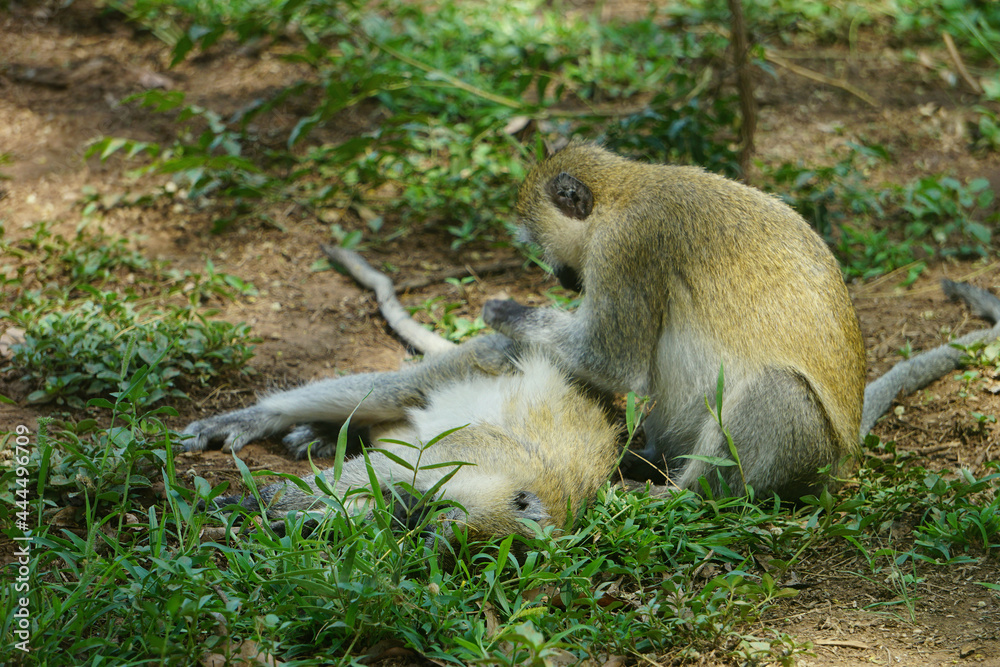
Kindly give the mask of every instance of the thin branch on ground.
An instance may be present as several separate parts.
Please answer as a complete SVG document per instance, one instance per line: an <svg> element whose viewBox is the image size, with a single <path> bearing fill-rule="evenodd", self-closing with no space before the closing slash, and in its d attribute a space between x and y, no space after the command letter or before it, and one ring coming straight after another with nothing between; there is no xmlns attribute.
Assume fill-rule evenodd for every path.
<svg viewBox="0 0 1000 667"><path fill-rule="evenodd" d="M982 88L976 80L969 73L951 35L944 31L942 34L945 45L951 59L961 77L969 87L973 93L980 95L984 94Z"/></svg>
<svg viewBox="0 0 1000 667"><path fill-rule="evenodd" d="M798 75L812 80L843 89L873 107L878 108L879 104L874 98L855 86L843 80L835 79L801 66L794 64L770 51L765 51L765 57L768 61L780 66Z"/></svg>

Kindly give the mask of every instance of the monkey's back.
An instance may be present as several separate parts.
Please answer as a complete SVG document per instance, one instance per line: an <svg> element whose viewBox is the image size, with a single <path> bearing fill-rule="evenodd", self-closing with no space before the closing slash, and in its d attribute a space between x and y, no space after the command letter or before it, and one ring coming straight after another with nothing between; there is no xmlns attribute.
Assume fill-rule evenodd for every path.
<svg viewBox="0 0 1000 667"><path fill-rule="evenodd" d="M865 355L856 315L837 263L828 247L804 219L781 201L758 190L696 168L633 164L628 173L635 183L623 183L621 191L632 194L617 200L595 201L594 212L605 224L594 225L590 248L597 258L604 252L628 253L634 258L625 264L641 270L624 281L649 285L656 293L648 295L671 320L695 328L699 337L717 341L729 358L722 359L729 369L760 373L773 364L801 375L820 397L846 453L856 446L864 391ZM649 219L655 220L651 243L637 243L640 225L649 239Z"/></svg>

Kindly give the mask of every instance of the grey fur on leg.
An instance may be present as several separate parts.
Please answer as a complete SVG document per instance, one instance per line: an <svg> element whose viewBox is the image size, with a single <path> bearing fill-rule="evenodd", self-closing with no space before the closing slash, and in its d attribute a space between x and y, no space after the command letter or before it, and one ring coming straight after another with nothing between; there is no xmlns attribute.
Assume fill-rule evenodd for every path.
<svg viewBox="0 0 1000 667"><path fill-rule="evenodd" d="M483 375L489 376L507 374L514 370L514 360L520 356L521 347L509 338L493 335L478 337L407 368L392 372L358 374L318 381L295 389L266 396L255 406L196 421L186 427L181 435L191 436L182 443L187 451L202 451L209 443L222 441L224 451L237 452L249 442L288 430L294 425L310 425L316 423L340 425L352 415L352 425L358 427L404 419L408 409L424 406L428 393L457 381ZM297 457L304 456L311 437L306 429L294 433L288 444ZM332 449L321 449L316 454L330 453Z"/></svg>
<svg viewBox="0 0 1000 667"><path fill-rule="evenodd" d="M280 415L270 413L258 406L253 406L244 409L218 415L191 423L181 432L181 436L190 436L181 443L185 451L202 451L213 441L222 441L222 451L237 453L248 443L280 431L288 426Z"/></svg>

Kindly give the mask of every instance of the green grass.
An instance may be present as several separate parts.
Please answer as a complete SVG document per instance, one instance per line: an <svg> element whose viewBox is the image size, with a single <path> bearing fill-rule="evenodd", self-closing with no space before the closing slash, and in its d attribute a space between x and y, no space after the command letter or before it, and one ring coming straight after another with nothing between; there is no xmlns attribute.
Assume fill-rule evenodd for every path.
<svg viewBox="0 0 1000 667"><path fill-rule="evenodd" d="M718 73L729 69L724 32L730 20L717 3L692 2L667 7L634 22L602 21L538 2L439 3L431 14L412 4L389 0L373 5L346 1L332 10L324 3L292 1L167 3L157 0L108 3L168 41L178 63L197 51L213 54L228 40L281 39L291 47L285 57L305 67L310 75L227 116L189 102L182 91L148 91L130 101L175 116L179 129L175 142L160 144L108 137L94 143L91 154L106 159L116 154L145 159L138 172L167 174L176 186L165 194L213 211L215 232L244 219L271 223L268 206L291 200L307 211L351 211L352 229L332 224L331 235L362 234L375 243L407 234L414 227L446 230L455 248L477 241L507 242L515 184L542 150L542 142L570 134L601 140L611 148L646 160L698 164L723 174L736 175L737 103ZM833 243L849 277L870 278L909 265L914 280L924 260L937 255L981 256L993 248L987 212L993 193L982 179L963 183L946 172L903 183L870 184L870 167L894 157L882 146L852 143L832 164L788 164L764 167L761 186L785 197ZM946 31L982 75L984 91L976 110L975 149L993 152L998 145L992 84L1000 59L990 48L1000 20L997 9L950 1L894 0L824 4L789 0L752 0L744 3L750 27L765 48L782 40L855 43L859 28L917 45ZM377 127L336 144L314 144L312 131L336 122L345 109L374 104L380 111ZM301 111L281 144L265 143L252 130L259 118L291 102ZM519 128L531 138L526 142L508 133Z"/></svg>
<svg viewBox="0 0 1000 667"><path fill-rule="evenodd" d="M415 224L448 230L457 246L476 240L504 238L513 192L508 184L521 178L534 149L525 148L504 130L508 125L535 117L563 130L572 123L596 139L605 134L610 145L658 158L700 163L735 174L735 157L728 145L736 126L728 98L704 94L713 74L709 61L722 57L726 43L711 33L694 33L679 26L666 30L652 18L632 23L607 23L546 8L541 2L439 3L431 14L410 3L389 0L373 6L346 1L332 11L326 4L287 0L267 3L168 3L145 1L110 3L140 23L153 26L172 47L178 62L197 48L213 53L222 37L241 39L294 34L292 60L306 67L312 75L225 118L215 111L188 103L181 91L151 91L130 100L175 116L185 129L169 146L109 137L95 143L91 153L105 159L117 153L148 159L144 170L170 175L189 199L207 198L217 204L216 230L222 230L238 218L262 214L257 202L291 198L311 208L342 207L361 201L398 219L404 229ZM313 129L335 122L346 109L375 101L384 110L377 128L336 145L308 146ZM283 146L262 146L249 127L257 118L292 101L308 110L288 132ZM369 193L383 183L395 185L400 195L387 202L371 198ZM245 157L251 145L262 158L252 163Z"/></svg>
<svg viewBox="0 0 1000 667"><path fill-rule="evenodd" d="M31 236L18 243L7 241L0 226L0 249L18 264L0 267L6 277L0 279L1 317L20 332L20 341L11 345L9 364L0 371L28 382L35 389L27 396L28 403L44 403L82 409L89 397L108 396L122 390L141 364L150 366L149 389L143 399L151 404L166 399L187 397L182 387L204 385L227 373L244 372L246 362L252 357L254 340L247 326L208 318L213 313L200 307L203 299L254 293L254 287L232 276L216 272L209 261L204 274L171 271L167 266L151 262L127 246L126 240L84 227L70 240L50 231L47 224L36 224ZM127 275L133 286L121 290Z"/></svg>
<svg viewBox="0 0 1000 667"><path fill-rule="evenodd" d="M390 507L377 507L372 520L332 514L305 538L290 517L284 536L273 533L265 521L257 530L225 536L239 516L217 519L196 508L229 490L181 472L173 456L178 438L159 421L174 410L143 408L155 367L142 365L116 400L93 399L99 420L43 422L43 432L27 434L21 461L0 475L0 522L11 527L17 511L25 511L33 537L27 593L0 588L0 605L9 610L0 634L9 638L23 596L31 613L31 653L22 656L11 641L0 646L0 660L37 664L102 664L113 651L115 664L196 664L207 654L234 651L244 642L294 664L348 664L385 639L426 657L448 663L547 664L546 660L664 657L680 660L711 654L729 661L791 664L811 646L760 624L770 606L798 593L781 585L786 573L804 566L820 550L855 556L856 570L841 573L884 588L885 596L869 608L913 619L928 569L985 562L1000 556L1000 462L984 477L924 470L914 458L872 438L855 486L840 499L825 493L794 512L773 502L702 498L686 492L659 498L606 485L569 533L546 532L515 544L512 537L473 551L460 543L452 559L427 550L422 531L435 517L407 532L394 530ZM27 429L19 429L0 440L0 456L8 455ZM246 485L255 488L255 474L234 457ZM995 350L982 350L979 364L995 364ZM152 481L163 478L163 495L152 494ZM18 506L21 488L31 489L31 499Z"/></svg>
<svg viewBox="0 0 1000 667"><path fill-rule="evenodd" d="M909 266L904 284L911 284L926 266L926 261L936 257L976 258L989 256L993 248L992 228L1000 217L991 207L996 195L985 178L976 178L964 183L944 173L916 178L904 184L885 183L873 186L867 177L872 168L892 158L884 147L848 143L846 155L831 165L814 166L786 163L775 166L761 164L765 188L772 191L799 212L832 246L846 277L868 279Z"/></svg>
<svg viewBox="0 0 1000 667"><path fill-rule="evenodd" d="M42 421L40 433L15 428L0 440L0 459L17 461L0 473L0 521L8 538L18 534L14 520L25 519L33 537L26 592L0 588L0 605L7 610L0 635L12 638L22 599L30 613L30 654L22 655L11 640L0 646L0 661L30 664L102 664L113 651L115 664L195 664L208 653L236 651L242 642L297 664L348 664L385 639L429 658L456 664L485 661L511 665L618 655L637 660L649 655L683 660L709 654L731 661L791 663L811 646L760 622L777 602L797 594L781 582L823 549L854 555L855 569L847 574L886 591L870 609L913 619L928 571L943 566L981 563L1000 554L1000 464L992 463L986 476L925 470L912 457L874 439L854 487L840 499L825 493L796 511L769 501L703 498L687 493L657 498L607 485L568 534L545 533L521 543L510 538L474 551L460 544L453 559L426 550L421 531L394 532L390 508L378 508L372 521L332 515L306 537L291 520L283 536L266 526L234 537L220 529L235 520L209 516L197 506L229 491L224 483L213 488L204 478L179 470L173 455L179 439L161 421L173 408L152 408L169 357L156 353L146 360L135 343L123 351L118 389L88 401L87 417ZM135 280L140 290L166 275L115 240L82 233L70 245L38 225L34 236L10 247L29 265L40 258L70 287L46 289L71 295L96 275L113 281L120 271L150 271L150 280ZM985 390L976 380L998 363L996 345L977 347L964 392ZM240 282L211 270L195 290L204 295ZM255 487L254 474L236 458L245 486ZM16 282L22 301L31 289ZM159 298L177 297L169 288Z"/></svg>
<svg viewBox="0 0 1000 667"><path fill-rule="evenodd" d="M106 429L91 422L48 424L46 434L33 434L27 465L28 487L41 493L29 503L34 547L30 568L31 651L24 664L99 664L114 650L115 664L195 664L207 652L225 650L227 639L249 641L295 664L346 664L383 639L398 641L414 652L448 663L544 664L547 657L596 658L603 655L692 657L709 652L732 660L788 663L810 647L780 632L754 630L762 613L779 599L797 594L777 583L822 545L858 555L858 579L897 582L889 600L912 613L923 568L979 562L1000 551L1000 467L982 478L929 472L904 456L867 459L852 493L839 500L826 494L794 512L771 503L704 499L688 493L659 498L606 486L569 534L546 533L516 546L510 538L479 551L460 550L451 566L426 550L418 527L409 533L393 532L391 516L381 507L371 522L344 516L330 516L306 538L292 524L282 537L265 526L236 538L203 538L203 528L222 523L194 507L225 492L199 477L182 476L172 455L178 440L159 420L170 408L142 409L151 367L143 365L115 403L98 399L91 404L109 418ZM17 472L10 468L0 479L0 522L12 524ZM12 586L0 589L0 605L11 610L16 606ZM893 525L911 523L913 538L892 537ZM150 494L151 480L163 476L165 500ZM10 642L3 642L0 659L8 663L16 655ZM254 484L250 471L235 458L247 483ZM868 444L881 453L893 451L876 440ZM1 635L8 637L13 619L8 614ZM50 518L59 512L65 527L55 527ZM3 448L13 448L14 434L7 434Z"/></svg>

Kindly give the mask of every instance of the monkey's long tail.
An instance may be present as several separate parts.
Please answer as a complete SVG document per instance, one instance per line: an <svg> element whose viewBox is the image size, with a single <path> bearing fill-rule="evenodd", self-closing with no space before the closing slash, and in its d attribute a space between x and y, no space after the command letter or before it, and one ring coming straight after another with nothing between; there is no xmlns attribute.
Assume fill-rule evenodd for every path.
<svg viewBox="0 0 1000 667"><path fill-rule="evenodd" d="M966 353L954 346L967 346L977 342L1000 337L1000 299L987 291L965 283L958 283L948 280L942 280L942 289L950 298L963 300L976 315L993 323L993 328L979 330L965 335L951 342L920 354L913 358L899 363L884 375L873 381L866 387L861 421L860 438L865 438L879 417L888 411L896 397L914 392L959 366Z"/></svg>
<svg viewBox="0 0 1000 667"><path fill-rule="evenodd" d="M374 292L381 312L387 323L407 344L423 354L432 355L455 348L457 345L431 332L412 319L396 298L394 285L389 277L373 268L358 254L344 248L321 244L321 249L333 263L345 270L355 281Z"/></svg>

